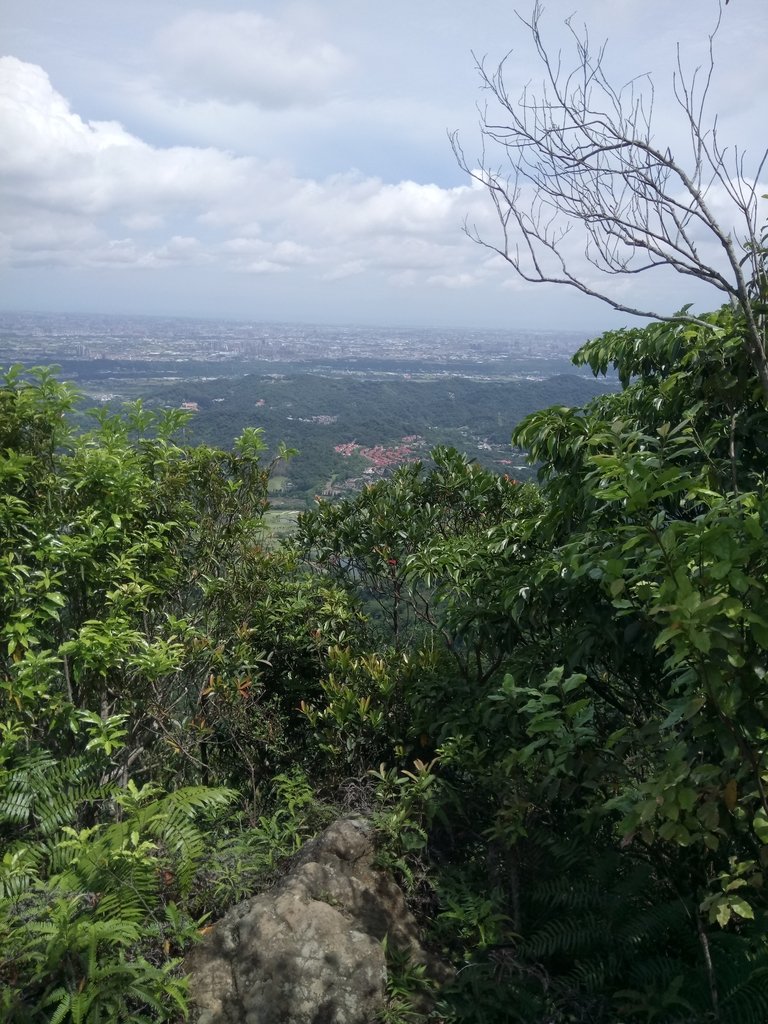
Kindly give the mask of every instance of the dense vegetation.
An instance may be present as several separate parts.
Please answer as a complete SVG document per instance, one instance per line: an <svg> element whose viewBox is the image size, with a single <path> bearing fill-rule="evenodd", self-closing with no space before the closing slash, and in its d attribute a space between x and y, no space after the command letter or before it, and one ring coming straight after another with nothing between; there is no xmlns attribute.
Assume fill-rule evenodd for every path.
<svg viewBox="0 0 768 1024"><path fill-rule="evenodd" d="M47 374L8 376L0 393L0 842L0 1009L8 1022L170 1021L184 1015L185 991L178 958L213 917L261 884L302 840L341 808L370 814L379 829L381 861L397 871L435 949L456 967L455 981L436 996L435 1021L762 1024L768 1017L768 700L767 413L738 317L726 308L695 324L662 324L608 334L586 345L574 359L600 375L615 367L624 386L577 407L556 406L528 416L513 438L541 466L539 487L494 475L448 447L433 451L433 468L410 465L343 502L319 504L300 518L298 537L278 548L263 543L268 474L258 433L248 429L229 452L177 443L182 413L150 414L138 404L77 433L67 423L75 397ZM402 984L393 993L388 1020L416 1021Z"/></svg>
<svg viewBox="0 0 768 1024"><path fill-rule="evenodd" d="M403 379L404 363L399 363L393 379L363 379L320 372L297 374L294 367L276 376L248 374L237 380L190 381L155 390L150 397L153 405L178 406L191 400L200 408L187 427L190 440L225 447L247 426L262 429L269 444L281 439L299 452L282 471L290 482L288 492L295 506L321 492L329 481L361 476L368 464L362 459L351 461L334 451L334 446L355 441L364 446L398 443L403 436L419 435L425 439L424 456L434 446L447 444L469 451L489 468L503 469L500 458L510 459L509 440L513 428L529 413L552 404L582 404L606 388L590 378L560 373L542 380L498 381L442 374L415 380ZM490 442L494 450L478 448L481 441ZM318 423L316 417L326 417L332 422ZM523 475L527 470L517 468L513 475Z"/></svg>

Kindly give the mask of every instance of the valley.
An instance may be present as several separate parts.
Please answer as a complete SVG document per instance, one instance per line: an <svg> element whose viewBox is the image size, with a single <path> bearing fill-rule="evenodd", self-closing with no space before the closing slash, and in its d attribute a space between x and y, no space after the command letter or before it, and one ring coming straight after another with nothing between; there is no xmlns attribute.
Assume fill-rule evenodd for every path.
<svg viewBox="0 0 768 1024"><path fill-rule="evenodd" d="M524 451L510 447L511 430L529 413L551 405L579 406L614 385L574 367L570 356L586 338L580 333L521 330L493 331L252 324L172 318L12 314L0 314L0 359L4 364L55 365L61 378L72 381L84 397L83 406L115 407L139 399L148 407L182 409L188 413L185 440L227 448L246 427L262 430L269 458L275 458L281 444L297 453L275 467L269 494L274 512L292 512L306 507L318 495L331 499L354 493L406 461L429 461L429 452L438 445L453 446L491 470L521 480L533 475Z"/></svg>

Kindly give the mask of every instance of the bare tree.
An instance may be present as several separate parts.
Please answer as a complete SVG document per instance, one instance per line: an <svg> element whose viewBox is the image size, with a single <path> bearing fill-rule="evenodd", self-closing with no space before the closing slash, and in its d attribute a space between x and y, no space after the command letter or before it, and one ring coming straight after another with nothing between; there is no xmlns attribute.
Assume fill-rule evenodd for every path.
<svg viewBox="0 0 768 1024"><path fill-rule="evenodd" d="M461 168L490 191L501 228L500 240L490 243L473 225L464 224L469 237L502 256L526 281L566 284L631 315L671 321L703 322L687 310L670 315L625 304L609 287L593 283L603 275L635 275L665 266L715 287L743 318L745 343L768 400L765 305L768 294L765 235L761 238L758 223L758 180L768 160L767 149L748 177L742 150L721 146L716 117L707 121L707 100L715 67L714 42L721 18L710 35L707 64L686 75L678 48L672 88L687 129L683 163L670 149L655 141L652 129L655 90L649 75L636 78L617 90L603 72L605 44L593 53L587 31L576 32L570 19L566 20L575 48L575 63L569 71L546 47L541 34L542 5L536 0L530 20L519 18L530 34L544 74L538 94L526 86L519 97L511 98L504 79L510 55L490 71L483 60L475 60L484 90L491 94L489 104L481 108L482 155L476 165L469 164L455 132L450 137ZM588 264L601 274L576 268L566 254L571 244L568 236L580 238ZM712 199L717 192L733 206L735 224L720 224L714 214ZM490 163L489 152L501 157L498 166Z"/></svg>

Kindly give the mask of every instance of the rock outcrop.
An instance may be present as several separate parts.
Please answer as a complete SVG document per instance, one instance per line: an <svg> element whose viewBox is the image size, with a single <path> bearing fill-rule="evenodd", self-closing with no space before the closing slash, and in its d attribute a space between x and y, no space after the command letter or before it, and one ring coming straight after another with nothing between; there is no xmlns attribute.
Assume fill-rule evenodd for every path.
<svg viewBox="0 0 768 1024"><path fill-rule="evenodd" d="M370 1024L384 1005L386 973L383 939L398 950L407 951L417 963L429 960L420 945L415 922L407 908L402 892L389 875L374 868L370 828L363 819L340 819L298 853L289 872L275 888L232 909L192 952L186 961L196 1024Z"/></svg>

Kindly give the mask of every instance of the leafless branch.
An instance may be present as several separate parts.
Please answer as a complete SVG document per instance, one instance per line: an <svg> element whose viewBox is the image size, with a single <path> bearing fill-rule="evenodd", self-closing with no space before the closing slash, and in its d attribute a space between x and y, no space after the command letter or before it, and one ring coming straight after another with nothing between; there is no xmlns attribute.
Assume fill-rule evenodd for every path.
<svg viewBox="0 0 768 1024"><path fill-rule="evenodd" d="M593 52L586 29L577 32L569 18L566 22L575 52L573 68L566 69L561 52L554 55L546 48L541 27L543 8L536 0L530 20L518 16L529 33L543 74L537 91L528 83L516 100L508 91L505 79L510 54L494 68L475 58L482 88L490 97L489 105L479 107L482 155L474 164L467 159L456 132L449 136L459 165L489 192L501 230L499 239L490 242L473 224L464 224L470 238L503 258L524 281L564 284L632 316L706 324L687 310L672 315L627 304L606 286L594 282L600 275L624 277L663 267L714 287L743 319L746 347L768 400L768 369L764 304L754 302L766 287L766 249L758 228L758 180L768 161L766 149L751 175L746 174L744 152L720 143L716 116L708 121L707 103L715 70L715 39L723 11L708 38L708 55L704 66L686 74L678 47L671 88L687 125L686 160L680 162L670 149L657 142L652 130L655 95L651 77L641 76L616 89L604 73L605 45ZM719 223L712 202L714 188L728 199L737 216L735 228ZM571 239L580 239L582 255L599 275L585 274L582 261L574 267L567 254ZM714 243L719 256L711 261L703 254ZM499 164L489 162L488 152L499 154Z"/></svg>

